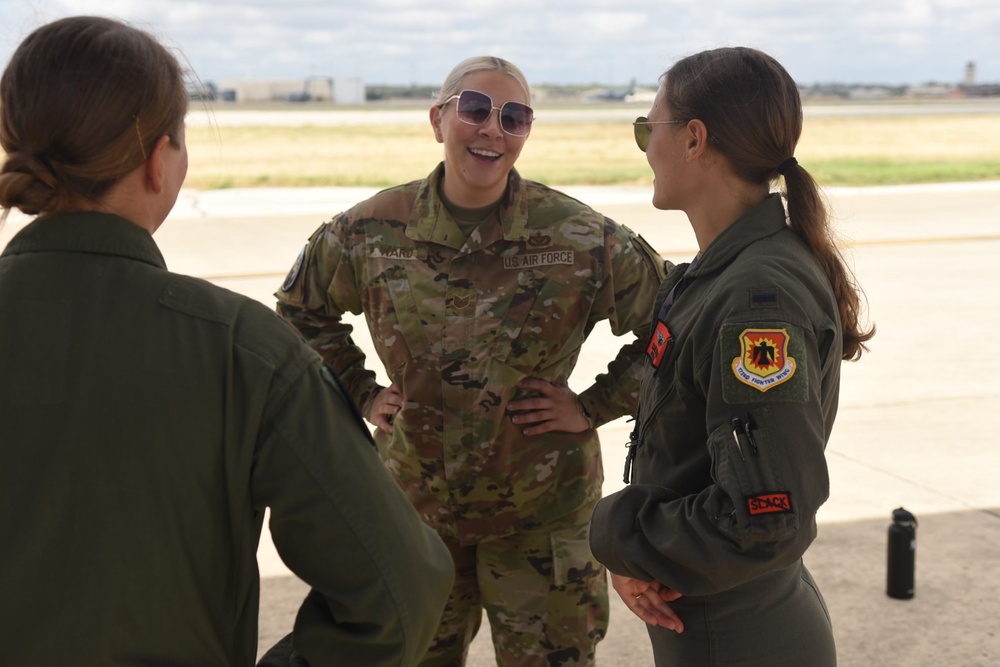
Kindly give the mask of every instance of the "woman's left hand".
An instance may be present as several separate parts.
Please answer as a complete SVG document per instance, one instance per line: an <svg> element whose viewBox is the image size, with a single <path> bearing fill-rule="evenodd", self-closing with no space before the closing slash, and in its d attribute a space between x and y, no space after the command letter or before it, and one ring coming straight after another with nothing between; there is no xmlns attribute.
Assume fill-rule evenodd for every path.
<svg viewBox="0 0 1000 667"><path fill-rule="evenodd" d="M667 603L679 599L682 595L656 581L646 582L622 575L610 573L611 583L629 609L637 616L647 624L661 626L679 633L683 633L684 625L680 618L670 607Z"/></svg>
<svg viewBox="0 0 1000 667"><path fill-rule="evenodd" d="M508 409L512 414L510 418L515 425L528 425L521 430L524 435L529 436L555 431L574 433L582 432L591 428L591 424L585 413L577 395L565 385L557 386L543 380L528 377L517 385L519 389L538 392L541 396L509 402Z"/></svg>

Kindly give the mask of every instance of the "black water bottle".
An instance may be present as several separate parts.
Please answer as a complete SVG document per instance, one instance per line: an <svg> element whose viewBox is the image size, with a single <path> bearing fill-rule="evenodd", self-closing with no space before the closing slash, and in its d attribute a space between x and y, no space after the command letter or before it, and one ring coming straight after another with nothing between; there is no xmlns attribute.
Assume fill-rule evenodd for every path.
<svg viewBox="0 0 1000 667"><path fill-rule="evenodd" d="M889 597L900 599L909 599L913 597L915 592L914 578L915 566L916 532L917 520L912 514L903 508L899 508L893 511L892 517L893 521L888 530L887 593Z"/></svg>

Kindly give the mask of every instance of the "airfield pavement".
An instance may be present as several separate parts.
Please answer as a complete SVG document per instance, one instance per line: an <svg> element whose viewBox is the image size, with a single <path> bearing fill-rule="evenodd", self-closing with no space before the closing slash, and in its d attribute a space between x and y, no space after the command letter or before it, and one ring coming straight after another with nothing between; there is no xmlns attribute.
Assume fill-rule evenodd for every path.
<svg viewBox="0 0 1000 667"><path fill-rule="evenodd" d="M844 251L867 295L870 317L879 330L863 360L844 364L839 416L827 451L832 496L819 512L819 536L804 558L829 603L842 667L983 667L1000 665L1000 347L1000 182L971 184L831 189L827 191ZM273 294L309 234L324 220L374 191L363 187L195 192L183 190L177 206L156 237L171 270L197 275L273 306ZM689 261L697 246L684 216L652 209L649 188L573 187L563 189L640 233L672 261ZM262 583L260 652L289 630L306 588L281 564L265 531L259 552ZM906 602L885 595L886 531L892 510L903 505L917 516L916 597ZM598 650L598 664L608 667L652 665L644 624L630 614L613 593L610 631ZM600 327L589 338L570 385L581 390L606 363L609 351L621 343ZM628 426L620 419L601 428L606 475L605 492L619 490ZM468 667L495 665L486 622L470 651ZM27 220L13 214L0 234L0 248ZM357 340L370 349L366 328L359 322Z"/></svg>

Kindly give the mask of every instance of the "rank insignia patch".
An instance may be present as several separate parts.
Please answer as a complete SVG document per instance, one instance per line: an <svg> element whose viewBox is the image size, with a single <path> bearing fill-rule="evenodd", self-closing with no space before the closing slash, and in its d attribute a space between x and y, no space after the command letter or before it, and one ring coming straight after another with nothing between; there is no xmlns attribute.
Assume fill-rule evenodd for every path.
<svg viewBox="0 0 1000 667"><path fill-rule="evenodd" d="M732 360L732 371L738 381L761 392L765 392L790 380L796 372L796 361L787 352L790 340L790 336L786 328L779 329L744 329L740 335L741 355Z"/></svg>

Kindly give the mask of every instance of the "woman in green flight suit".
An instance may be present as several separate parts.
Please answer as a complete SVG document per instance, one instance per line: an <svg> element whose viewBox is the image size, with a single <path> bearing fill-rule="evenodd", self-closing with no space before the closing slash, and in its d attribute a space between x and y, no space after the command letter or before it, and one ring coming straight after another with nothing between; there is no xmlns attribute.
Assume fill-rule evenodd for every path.
<svg viewBox="0 0 1000 667"><path fill-rule="evenodd" d="M5 155L0 172L0 207L34 216L11 240L0 258L0 531L0 624L4 665L249 665L256 662L259 590L256 552L266 508L275 547L293 572L313 588L301 606L290 637L264 657L269 667L290 664L294 652L314 666L412 664L425 651L454 578L449 554L436 534L423 524L382 466L366 428L319 360L290 327L262 304L198 279L169 272L153 237L175 203L188 167L184 125L189 101L177 59L150 34L118 21L96 17L68 17L37 28L16 50L0 81L0 137Z"/></svg>
<svg viewBox="0 0 1000 667"><path fill-rule="evenodd" d="M690 265L677 266L660 287L629 460L635 473L631 485L597 504L590 539L596 557L610 569L613 585L628 607L647 623L657 665L693 667L831 667L837 663L831 622L820 593L800 559L816 534L815 512L827 498L829 483L824 453L837 409L841 359L857 359L874 332L859 327L860 297L829 235L828 222L815 182L793 157L802 126L801 104L795 83L776 60L751 48L727 48L699 53L679 61L664 76L648 118L636 120L635 136L655 175L653 206L686 212L701 250ZM769 183L781 175L786 183L787 210Z"/></svg>

